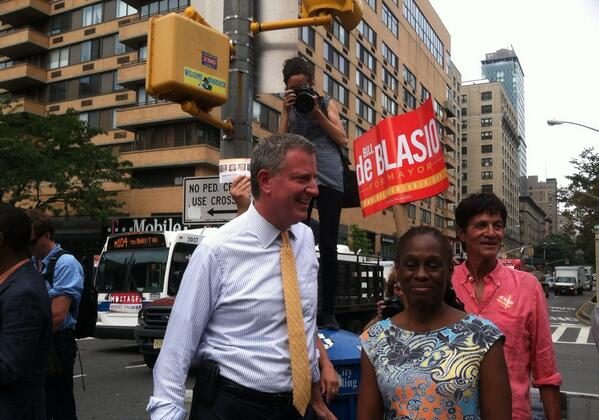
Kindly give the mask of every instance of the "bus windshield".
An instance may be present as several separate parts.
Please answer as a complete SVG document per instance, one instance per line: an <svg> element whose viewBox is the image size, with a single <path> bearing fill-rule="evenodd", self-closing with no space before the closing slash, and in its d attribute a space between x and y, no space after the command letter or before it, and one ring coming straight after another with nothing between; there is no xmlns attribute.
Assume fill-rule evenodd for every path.
<svg viewBox="0 0 599 420"><path fill-rule="evenodd" d="M108 251L103 254L99 264L96 280L96 287L99 292L125 292L158 293L162 292L164 285L164 280L168 255L168 248L153 248L149 249L141 249L117 251Z"/></svg>

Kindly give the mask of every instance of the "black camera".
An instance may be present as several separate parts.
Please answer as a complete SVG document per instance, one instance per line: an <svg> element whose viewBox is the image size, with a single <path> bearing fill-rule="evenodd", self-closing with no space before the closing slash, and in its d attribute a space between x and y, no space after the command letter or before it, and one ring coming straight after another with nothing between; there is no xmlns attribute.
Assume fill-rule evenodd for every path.
<svg viewBox="0 0 599 420"><path fill-rule="evenodd" d="M398 313L404 310L404 306L400 298L396 296L391 297L391 298L384 301L384 308L382 312L382 319L386 319L392 317Z"/></svg>
<svg viewBox="0 0 599 420"><path fill-rule="evenodd" d="M294 89L294 93L296 96L295 103L294 105L297 111L301 113L307 113L311 112L314 108L315 103L314 96L318 96L316 92L310 87L303 87Z"/></svg>

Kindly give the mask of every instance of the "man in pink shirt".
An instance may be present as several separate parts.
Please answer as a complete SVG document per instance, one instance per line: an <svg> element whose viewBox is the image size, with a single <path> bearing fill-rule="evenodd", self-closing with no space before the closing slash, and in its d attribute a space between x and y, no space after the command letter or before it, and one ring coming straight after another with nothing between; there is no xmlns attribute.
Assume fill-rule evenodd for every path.
<svg viewBox="0 0 599 420"><path fill-rule="evenodd" d="M459 299L464 303L466 311L487 318L496 324L506 337L504 349L512 392L512 411L514 420L531 420L531 410L529 398L530 378L532 373L533 386L538 386L547 420L560 420L560 392L561 376L557 370L557 364L552 342L546 300L540 284L532 274L505 267L496 258L502 244L507 216L506 208L494 193L480 193L471 195L461 201L456 210L456 221L459 239L465 244L468 260L456 267L452 279L452 284Z"/></svg>

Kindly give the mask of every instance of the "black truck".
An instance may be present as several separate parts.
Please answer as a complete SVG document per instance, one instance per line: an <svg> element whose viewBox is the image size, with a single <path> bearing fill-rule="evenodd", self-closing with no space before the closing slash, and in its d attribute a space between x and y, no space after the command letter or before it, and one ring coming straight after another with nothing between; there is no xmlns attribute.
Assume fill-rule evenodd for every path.
<svg viewBox="0 0 599 420"><path fill-rule="evenodd" d="M338 278L335 316L338 320L342 329L356 333L360 333L368 321L374 317L376 310L376 302L383 299L386 276L392 265L392 261L384 261L377 257L362 256L351 253L346 247L343 253L338 253ZM134 331L134 335L145 362L149 368L153 368L162 345L171 310L175 300L175 295L149 303L149 304L141 309L138 316L138 325Z"/></svg>

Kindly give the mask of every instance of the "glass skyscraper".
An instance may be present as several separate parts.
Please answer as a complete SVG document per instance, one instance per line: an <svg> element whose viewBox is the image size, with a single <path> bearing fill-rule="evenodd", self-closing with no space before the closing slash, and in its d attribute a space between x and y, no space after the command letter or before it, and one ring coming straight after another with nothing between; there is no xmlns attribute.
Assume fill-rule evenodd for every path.
<svg viewBox="0 0 599 420"><path fill-rule="evenodd" d="M497 81L502 82L505 90L517 114L517 126L519 141L518 159L519 161L519 176L527 176L527 170L525 132L524 74L516 53L513 49L500 49L495 52L486 54L485 59L481 61L483 77L491 81Z"/></svg>

